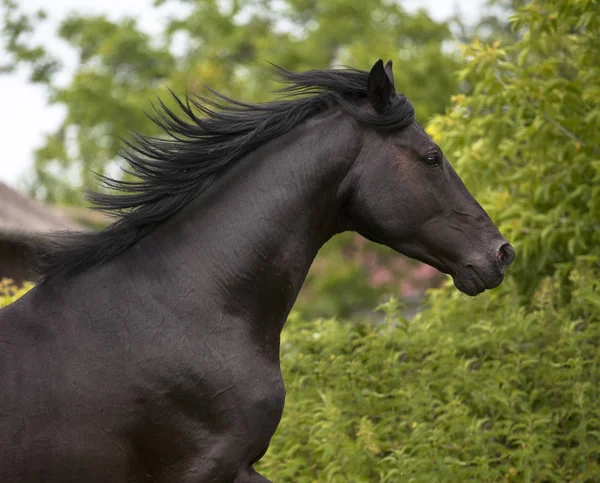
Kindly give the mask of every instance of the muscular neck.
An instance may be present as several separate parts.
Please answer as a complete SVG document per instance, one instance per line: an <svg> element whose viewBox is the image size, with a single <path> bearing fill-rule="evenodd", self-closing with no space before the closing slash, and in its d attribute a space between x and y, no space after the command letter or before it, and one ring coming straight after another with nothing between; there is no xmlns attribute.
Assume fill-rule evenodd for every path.
<svg viewBox="0 0 600 483"><path fill-rule="evenodd" d="M139 243L137 259L143 261L146 249L162 254L153 266L158 270L170 271L170 278L185 287L199 287L215 295L214 300L227 300L227 306L218 308L231 316L247 319L253 324L266 324L279 334L298 295L311 264L322 245L334 234L345 230L341 209L340 185L359 149L355 124L339 112L333 112L317 120L311 121L247 156L185 210ZM187 297L185 304L198 303L193 297Z"/></svg>

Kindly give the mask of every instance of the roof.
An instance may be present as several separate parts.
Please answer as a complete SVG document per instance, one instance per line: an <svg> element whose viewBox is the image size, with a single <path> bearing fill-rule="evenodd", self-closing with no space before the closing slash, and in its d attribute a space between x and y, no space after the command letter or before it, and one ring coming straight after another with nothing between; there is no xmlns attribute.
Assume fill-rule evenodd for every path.
<svg viewBox="0 0 600 483"><path fill-rule="evenodd" d="M0 238L5 238L17 239L25 237L30 237L55 231L81 229L78 225L72 222L68 217L52 207L47 206L36 200L28 197L17 191L0 181Z"/></svg>

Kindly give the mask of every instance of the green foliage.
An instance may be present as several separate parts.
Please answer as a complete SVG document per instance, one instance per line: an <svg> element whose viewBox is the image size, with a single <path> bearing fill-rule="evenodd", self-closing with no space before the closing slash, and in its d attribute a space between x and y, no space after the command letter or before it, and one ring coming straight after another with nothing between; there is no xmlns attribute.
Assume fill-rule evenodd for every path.
<svg viewBox="0 0 600 483"><path fill-rule="evenodd" d="M204 83L236 98L251 101L262 101L273 97L269 90L275 87L264 68L267 60L292 70L323 68L340 63L367 69L380 57L395 59L397 87L414 102L420 121L426 121L435 113L442 113L456 88L454 72L457 66L456 57L443 51L443 43L451 38L448 25L434 21L422 11L409 15L399 3L380 0L359 3L352 0L269 0L261 2L238 0L225 4L216 1L156 0L154 8L160 9L165 4L180 5L183 17L167 21L164 30L153 35L143 32L134 19L110 20L103 16L72 15L62 21L58 34L78 55L79 63L69 85L60 84L56 79L60 62L40 45L31 46L28 37L38 24L19 12L13 0L3 0L5 16L3 38L10 59L5 71L21 63L45 73L32 76L32 81L47 84L52 102L66 107L67 116L36 153L35 176L30 189L37 197L54 203L82 204L81 187L97 189L99 184L90 171L114 174L121 137L128 137L132 130L150 135L161 135L146 116L157 96L168 100L167 88L179 93L203 93Z"/></svg>
<svg viewBox="0 0 600 483"><path fill-rule="evenodd" d="M525 298L529 297L542 277L551 273L561 263L571 263L579 255L599 256L600 232L600 69L597 58L600 47L600 17L598 1L530 1L511 18L519 40L503 48L500 44L486 45L476 42L464 49L469 61L459 75L474 86L473 95L455 95L453 106L447 114L434 119L429 129L468 186L517 249L518 257L510 271L521 287Z"/></svg>
<svg viewBox="0 0 600 483"><path fill-rule="evenodd" d="M294 313L284 331L281 348L282 365L288 393L283 421L259 470L275 482L432 482L551 481L595 482L600 480L600 395L598 387L600 372L600 282L600 270L583 261L568 272L570 302L565 302L559 297L564 285L562 273L544 280L529 309L514 304L519 288L512 283L500 291L468 301L454 291L450 298L444 288L433 293L428 310L409 322L397 316L398 306L387 306L386 323L375 327L370 324L347 324L331 320L308 322Z"/></svg>
<svg viewBox="0 0 600 483"><path fill-rule="evenodd" d="M2 25L1 34L5 41L6 50L12 55L8 62L4 61L0 66L0 73L12 73L20 63L27 63L31 68L30 81L47 83L60 67L57 61L49 56L42 46L31 46L21 39L25 36L32 33L40 22L46 18L45 11L39 10L32 16L20 13L14 0L1 0L0 4L3 8Z"/></svg>
<svg viewBox="0 0 600 483"><path fill-rule="evenodd" d="M334 317L348 319L357 319L367 314L372 316L372 307L391 294L401 294L405 299L411 298L415 306L427 289L440 283L444 276L436 270L411 260L384 246L373 244L356 234L345 233L335 237L322 248L312 266L295 306L300 315L306 319ZM407 307L408 312L417 307Z"/></svg>
<svg viewBox="0 0 600 483"><path fill-rule="evenodd" d="M32 288L33 284L28 283L20 287L15 286L11 279L0 279L0 309L6 306L15 301L23 295Z"/></svg>
<svg viewBox="0 0 600 483"><path fill-rule="evenodd" d="M374 287L369 284L369 275L364 263L364 257L348 255L348 249L353 246L354 235L347 233L332 240L322 248L309 273L295 307L304 317L309 319L317 317L350 317L359 311L373 307L382 293L382 287Z"/></svg>

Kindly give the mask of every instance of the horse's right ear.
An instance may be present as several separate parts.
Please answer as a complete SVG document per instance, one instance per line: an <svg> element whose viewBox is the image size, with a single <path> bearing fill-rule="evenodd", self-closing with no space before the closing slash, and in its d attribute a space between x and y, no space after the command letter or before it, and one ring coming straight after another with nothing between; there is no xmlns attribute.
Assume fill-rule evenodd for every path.
<svg viewBox="0 0 600 483"><path fill-rule="evenodd" d="M382 59L379 59L372 68L369 74L368 80L367 95L371 105L377 113L381 114L387 110L391 103L394 90L390 77L386 71Z"/></svg>

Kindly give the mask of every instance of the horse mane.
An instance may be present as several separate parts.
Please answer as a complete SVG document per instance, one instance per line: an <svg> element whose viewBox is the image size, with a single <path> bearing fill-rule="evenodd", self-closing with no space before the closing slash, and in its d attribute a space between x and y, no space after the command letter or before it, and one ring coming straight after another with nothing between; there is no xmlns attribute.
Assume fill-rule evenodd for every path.
<svg viewBox="0 0 600 483"><path fill-rule="evenodd" d="M383 114L371 113L360 107L356 102L367 98L368 72L350 68L306 71L298 74L273 65L273 71L286 86L278 91L282 94L279 99L268 103L252 104L234 100L211 89L214 99L198 96L186 96L182 99L171 92L179 110L179 115L160 101L153 120L170 138L157 138L134 134L132 141L125 141L123 156L129 165L124 171L137 180L121 180L99 175L102 185L117 193L90 192L87 196L96 208L115 216L115 221L99 232L63 232L42 240L32 241L29 245L32 269L39 274L42 281L60 274L75 272L106 261L120 254L208 188L225 169L258 147L288 132L306 119L337 105L358 121L382 129L398 129L414 121L414 108L403 95L397 94L391 107Z"/></svg>

